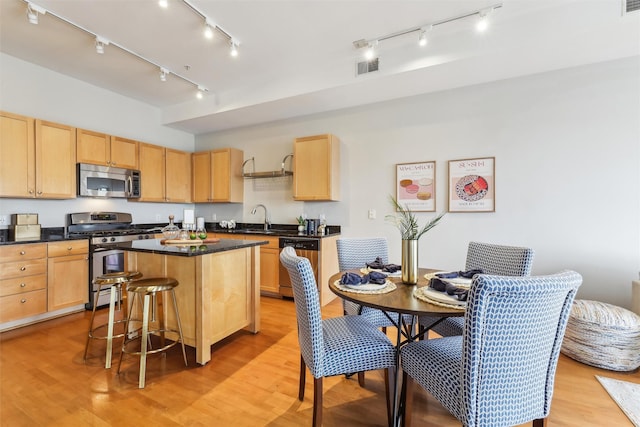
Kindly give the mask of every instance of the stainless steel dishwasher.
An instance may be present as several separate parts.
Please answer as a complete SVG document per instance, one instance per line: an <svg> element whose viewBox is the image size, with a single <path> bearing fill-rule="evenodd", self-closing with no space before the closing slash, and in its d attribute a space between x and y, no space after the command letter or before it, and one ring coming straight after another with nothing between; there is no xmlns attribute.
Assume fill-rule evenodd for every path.
<svg viewBox="0 0 640 427"><path fill-rule="evenodd" d="M308 258L311 264L317 284L318 279L319 257L320 239L311 237L279 237L279 246L280 250L285 247L290 246L294 248L298 256ZM279 267L280 294L285 297L293 297L291 282L287 269L280 262Z"/></svg>

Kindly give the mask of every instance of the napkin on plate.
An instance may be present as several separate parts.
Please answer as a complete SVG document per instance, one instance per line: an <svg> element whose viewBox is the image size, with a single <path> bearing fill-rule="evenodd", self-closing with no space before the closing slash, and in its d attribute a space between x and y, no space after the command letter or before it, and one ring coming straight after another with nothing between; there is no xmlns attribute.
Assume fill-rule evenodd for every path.
<svg viewBox="0 0 640 427"><path fill-rule="evenodd" d="M445 292L449 295L453 295L457 296L459 301L466 301L467 299L469 290L457 286L453 284L436 277L431 279L429 287L437 291Z"/></svg>
<svg viewBox="0 0 640 427"><path fill-rule="evenodd" d="M391 264L386 264L382 261L381 257L376 257L375 261L366 263L366 266L372 269L381 270L389 273L393 273L398 271L401 269L401 265Z"/></svg>
<svg viewBox="0 0 640 427"><path fill-rule="evenodd" d="M352 285L371 284L379 284L381 285L386 283L387 275L379 272L372 271L362 277L355 273L348 272L343 274L340 280L340 284L354 286Z"/></svg>

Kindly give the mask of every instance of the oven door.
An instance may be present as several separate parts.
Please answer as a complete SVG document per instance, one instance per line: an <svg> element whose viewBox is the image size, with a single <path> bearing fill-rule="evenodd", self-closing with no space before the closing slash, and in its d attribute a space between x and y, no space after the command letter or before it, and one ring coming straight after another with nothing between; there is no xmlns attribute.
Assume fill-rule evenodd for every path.
<svg viewBox="0 0 640 427"><path fill-rule="evenodd" d="M117 249L113 249L102 247L95 247L92 252L91 279L89 285L89 303L86 307L92 310L95 303L99 307L108 306L110 297L110 288L103 286L100 293L96 298L96 293L98 286L93 284L94 279L104 274L125 271L125 251ZM117 300L121 300L121 295L119 295Z"/></svg>

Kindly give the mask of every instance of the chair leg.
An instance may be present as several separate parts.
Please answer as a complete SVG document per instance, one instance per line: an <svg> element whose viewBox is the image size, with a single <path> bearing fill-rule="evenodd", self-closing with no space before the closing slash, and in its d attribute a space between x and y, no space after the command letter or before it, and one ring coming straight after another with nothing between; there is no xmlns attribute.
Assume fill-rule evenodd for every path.
<svg viewBox="0 0 640 427"><path fill-rule="evenodd" d="M306 375L306 366L303 358L301 354L300 359L300 364L299 385L299 390L298 399L303 402L305 389Z"/></svg>
<svg viewBox="0 0 640 427"><path fill-rule="evenodd" d="M393 401L391 397L391 387L393 383L395 374L394 373L394 369L390 368L386 368L384 371L385 387L386 405L387 409L388 425L391 426L393 425L393 412L392 403Z"/></svg>
<svg viewBox="0 0 640 427"><path fill-rule="evenodd" d="M184 342L182 329L181 324L176 297L174 288L173 290L172 288L171 293L173 299L173 303L176 317L177 325L178 325L179 337L182 349L183 357L185 364L185 366L188 366L187 359Z"/></svg>
<svg viewBox="0 0 640 427"><path fill-rule="evenodd" d="M87 337L83 358L83 361L87 362L86 361L89 344L90 339L91 341L93 330L93 326L95 315L97 303L98 296L101 289L101 285L98 285L98 289L95 293L93 308L89 326L89 331Z"/></svg>
<svg viewBox="0 0 640 427"><path fill-rule="evenodd" d="M543 418L541 419L537 419L533 420L533 427L546 427L547 425L547 418Z"/></svg>
<svg viewBox="0 0 640 427"><path fill-rule="evenodd" d="M313 427L318 427L322 426L322 416L323 394L323 378L322 377L318 378L314 378L314 396L313 419Z"/></svg>
<svg viewBox="0 0 640 427"><path fill-rule="evenodd" d="M150 302L151 296L145 293L143 303L143 313L141 345L140 363L139 382L139 388L142 389L145 387L146 366L147 348L147 340L149 336L148 332L149 328L149 320Z"/></svg>
<svg viewBox="0 0 640 427"><path fill-rule="evenodd" d="M361 387L365 387L365 375L364 371L361 371L357 373L358 377L358 382L360 386Z"/></svg>
<svg viewBox="0 0 640 427"><path fill-rule="evenodd" d="M412 420L413 392L414 386L414 380L403 371L402 394L403 398L401 404L402 413L401 411L402 423L403 427L410 427Z"/></svg>

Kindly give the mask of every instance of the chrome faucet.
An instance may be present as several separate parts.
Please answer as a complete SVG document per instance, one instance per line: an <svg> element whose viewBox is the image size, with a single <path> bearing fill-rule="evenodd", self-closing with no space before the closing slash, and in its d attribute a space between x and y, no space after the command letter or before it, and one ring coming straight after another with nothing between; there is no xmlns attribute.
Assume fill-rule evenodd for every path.
<svg viewBox="0 0 640 427"><path fill-rule="evenodd" d="M264 221L264 229L265 231L269 230L271 224L266 206L262 204L258 204L251 210L251 214L254 215L256 214L256 211L258 207L263 207L265 216Z"/></svg>

